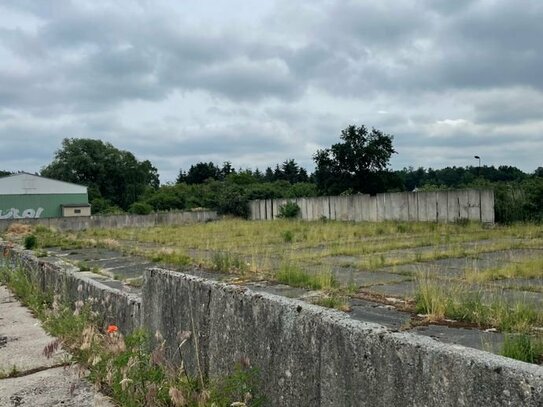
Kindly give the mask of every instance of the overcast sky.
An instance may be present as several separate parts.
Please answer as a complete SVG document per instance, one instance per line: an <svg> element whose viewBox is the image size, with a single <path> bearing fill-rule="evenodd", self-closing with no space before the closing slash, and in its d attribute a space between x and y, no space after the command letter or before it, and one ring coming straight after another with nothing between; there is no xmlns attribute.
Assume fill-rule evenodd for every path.
<svg viewBox="0 0 543 407"><path fill-rule="evenodd" d="M350 124L364 124L393 135L397 153L391 163L396 170L406 166L434 167L476 165L475 155L480 155L484 165L513 165L530 172L543 163L543 0L376 0L352 1L232 0L78 0L0 0L0 169L37 171L50 162L64 137L99 138L151 162L159 169L162 183L174 180L179 170L199 161L231 161L235 167L264 168L291 157L312 171L314 151L337 142L341 130Z"/></svg>

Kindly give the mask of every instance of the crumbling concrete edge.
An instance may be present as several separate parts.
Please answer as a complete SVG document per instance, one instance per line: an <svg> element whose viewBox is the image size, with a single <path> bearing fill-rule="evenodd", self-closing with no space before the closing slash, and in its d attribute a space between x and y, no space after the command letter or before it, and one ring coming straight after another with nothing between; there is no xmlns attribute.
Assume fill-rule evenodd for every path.
<svg viewBox="0 0 543 407"><path fill-rule="evenodd" d="M72 306L78 301L91 307L103 325L114 324L118 326L122 332L131 332L141 326L141 296L117 290L81 274L78 268L60 259L51 262L36 257L32 251L23 249L4 242L0 242L0 265L6 264L12 267L20 267L25 270L28 276L43 292L48 292L60 296L61 301Z"/></svg>
<svg viewBox="0 0 543 407"><path fill-rule="evenodd" d="M272 294L255 292L245 288L154 267L145 273L142 307L143 326L162 335L170 352L174 353L179 343L177 337L180 331L192 331L193 344L179 354L186 368L195 375L200 371L211 377L225 375L240 358L248 358L260 371L265 392L272 405L321 406L537 406L543 405L543 367L521 362L478 350L444 343L406 332L395 332L377 324L354 320L344 313Z"/></svg>

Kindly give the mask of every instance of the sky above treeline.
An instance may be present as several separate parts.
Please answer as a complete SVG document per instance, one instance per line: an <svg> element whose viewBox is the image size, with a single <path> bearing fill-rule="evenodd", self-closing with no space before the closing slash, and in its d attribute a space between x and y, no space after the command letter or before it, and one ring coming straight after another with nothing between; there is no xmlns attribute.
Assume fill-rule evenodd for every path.
<svg viewBox="0 0 543 407"><path fill-rule="evenodd" d="M395 154L390 167L434 167L477 165L474 155L481 156L483 165L514 165L529 173L543 164L543 0L369 0L359 1L211 0L5 0L0 3L0 169L37 171L50 162L64 137L100 139L134 153L139 160L148 159L158 168L162 182L173 181L180 170L200 161L231 161L235 167L264 168L291 158L313 171L312 155L338 141L341 130L350 124L372 126L394 136Z"/></svg>

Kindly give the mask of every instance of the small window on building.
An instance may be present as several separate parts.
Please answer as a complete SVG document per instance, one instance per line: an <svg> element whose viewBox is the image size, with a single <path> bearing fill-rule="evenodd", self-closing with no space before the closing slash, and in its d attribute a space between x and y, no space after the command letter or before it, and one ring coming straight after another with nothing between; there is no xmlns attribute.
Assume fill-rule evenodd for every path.
<svg viewBox="0 0 543 407"><path fill-rule="evenodd" d="M81 214L81 209L74 209L74 213L77 214Z"/></svg>

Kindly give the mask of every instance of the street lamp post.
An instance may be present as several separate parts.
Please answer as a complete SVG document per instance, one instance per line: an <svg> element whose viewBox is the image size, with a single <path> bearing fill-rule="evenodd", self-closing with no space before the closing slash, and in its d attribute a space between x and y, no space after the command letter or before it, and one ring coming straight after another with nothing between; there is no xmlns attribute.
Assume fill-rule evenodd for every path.
<svg viewBox="0 0 543 407"><path fill-rule="evenodd" d="M482 175L481 174L481 157L477 155L475 155L474 158L478 160L478 176Z"/></svg>

